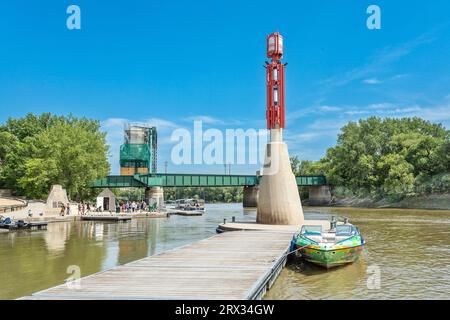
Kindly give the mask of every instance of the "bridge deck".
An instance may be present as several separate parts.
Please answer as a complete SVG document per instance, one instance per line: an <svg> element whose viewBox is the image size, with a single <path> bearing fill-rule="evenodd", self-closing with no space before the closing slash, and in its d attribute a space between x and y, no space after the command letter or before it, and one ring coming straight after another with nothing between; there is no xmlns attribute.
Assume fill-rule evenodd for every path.
<svg viewBox="0 0 450 320"><path fill-rule="evenodd" d="M145 174L130 176L110 176L94 181L91 186L95 188L109 188L132 187L150 187L154 186L169 187L214 187L251 186L258 185L260 177L253 175L248 175L194 174ZM326 185L326 177L322 175L305 175L296 177L297 186L317 186Z"/></svg>
<svg viewBox="0 0 450 320"><path fill-rule="evenodd" d="M260 299L271 285L285 264L286 258L285 254L289 249L292 232L278 231L238 231L219 234L198 242L152 256L102 272L82 278L79 289L71 289L65 284L36 293L23 299Z"/></svg>

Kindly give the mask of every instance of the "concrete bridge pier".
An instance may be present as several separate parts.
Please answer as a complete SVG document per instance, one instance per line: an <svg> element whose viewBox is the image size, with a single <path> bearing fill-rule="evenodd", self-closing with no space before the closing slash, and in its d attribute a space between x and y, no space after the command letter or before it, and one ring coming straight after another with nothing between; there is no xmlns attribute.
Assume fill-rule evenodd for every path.
<svg viewBox="0 0 450 320"><path fill-rule="evenodd" d="M331 188L327 185L322 185L320 186L309 186L309 205L316 206L324 205L328 205L331 201L332 199L330 189Z"/></svg>
<svg viewBox="0 0 450 320"><path fill-rule="evenodd" d="M287 144L283 142L282 135L282 129L270 129L270 141L266 147L265 161L260 181L257 211L257 224L287 225L294 225L298 226L303 223L304 217L296 180L291 167Z"/></svg>
<svg viewBox="0 0 450 320"><path fill-rule="evenodd" d="M251 207L257 207L258 202L259 186L255 185L256 186L244 186L243 193L243 206L244 208Z"/></svg>
<svg viewBox="0 0 450 320"><path fill-rule="evenodd" d="M163 207L164 203L164 191L162 187L151 187L145 189L145 199L148 204L156 203L157 208L159 208Z"/></svg>

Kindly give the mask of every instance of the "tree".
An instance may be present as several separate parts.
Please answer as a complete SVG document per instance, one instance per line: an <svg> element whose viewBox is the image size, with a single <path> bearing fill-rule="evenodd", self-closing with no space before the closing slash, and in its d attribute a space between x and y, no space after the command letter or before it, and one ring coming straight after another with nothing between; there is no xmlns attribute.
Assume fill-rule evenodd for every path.
<svg viewBox="0 0 450 320"><path fill-rule="evenodd" d="M381 196L400 197L411 195L417 190L422 190L421 183L428 183L427 190L442 190L447 184L447 178L450 171L450 131L446 130L441 124L434 124L419 118L385 119L370 116L370 118L349 123L343 127L339 133L336 146L328 149L325 157L317 162L305 160L300 162L296 156L292 158L293 171L297 174L317 174L321 172L325 173L330 184L347 188L354 193L362 195L368 194Z"/></svg>
<svg viewBox="0 0 450 320"><path fill-rule="evenodd" d="M106 144L105 133L100 132L100 125L98 121L91 120L84 118L79 119L72 116L55 116L47 113L37 116L30 114L20 119L9 119L6 124L0 127L0 140L5 142L0 149L0 158L2 162L2 167L0 171L0 176L4 185L28 197L35 198L45 198L52 184L61 184L67 190L70 197L77 200L92 196L93 192L89 187L89 183L97 178L106 176L109 171L109 164L107 160L108 148Z"/></svg>
<svg viewBox="0 0 450 320"><path fill-rule="evenodd" d="M399 154L389 154L382 157L380 161L377 165L379 170L383 173L384 181L383 179L382 191L387 195L393 198L400 198L404 195L410 195L413 191L415 179L413 173L413 166L405 160L403 156Z"/></svg>

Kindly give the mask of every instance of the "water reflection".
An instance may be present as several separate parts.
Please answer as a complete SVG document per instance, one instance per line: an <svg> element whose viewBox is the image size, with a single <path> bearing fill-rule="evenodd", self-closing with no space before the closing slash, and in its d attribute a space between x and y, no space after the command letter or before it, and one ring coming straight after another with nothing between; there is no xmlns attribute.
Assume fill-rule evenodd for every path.
<svg viewBox="0 0 450 320"><path fill-rule="evenodd" d="M67 223L56 223L52 224L48 224L47 231L43 233L47 250L54 255L57 255L64 252L66 243L68 239L70 234L71 224Z"/></svg>

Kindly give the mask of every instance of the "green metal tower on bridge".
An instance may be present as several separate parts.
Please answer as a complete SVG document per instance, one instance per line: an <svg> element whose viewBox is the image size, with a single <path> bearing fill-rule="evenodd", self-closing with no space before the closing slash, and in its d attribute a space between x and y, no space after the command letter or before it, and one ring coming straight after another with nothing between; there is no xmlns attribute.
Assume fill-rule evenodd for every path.
<svg viewBox="0 0 450 320"><path fill-rule="evenodd" d="M126 124L124 131L124 143L120 149L120 174L123 176L132 176L136 174L142 174L157 173L157 134L156 127L153 127L142 124Z"/></svg>

